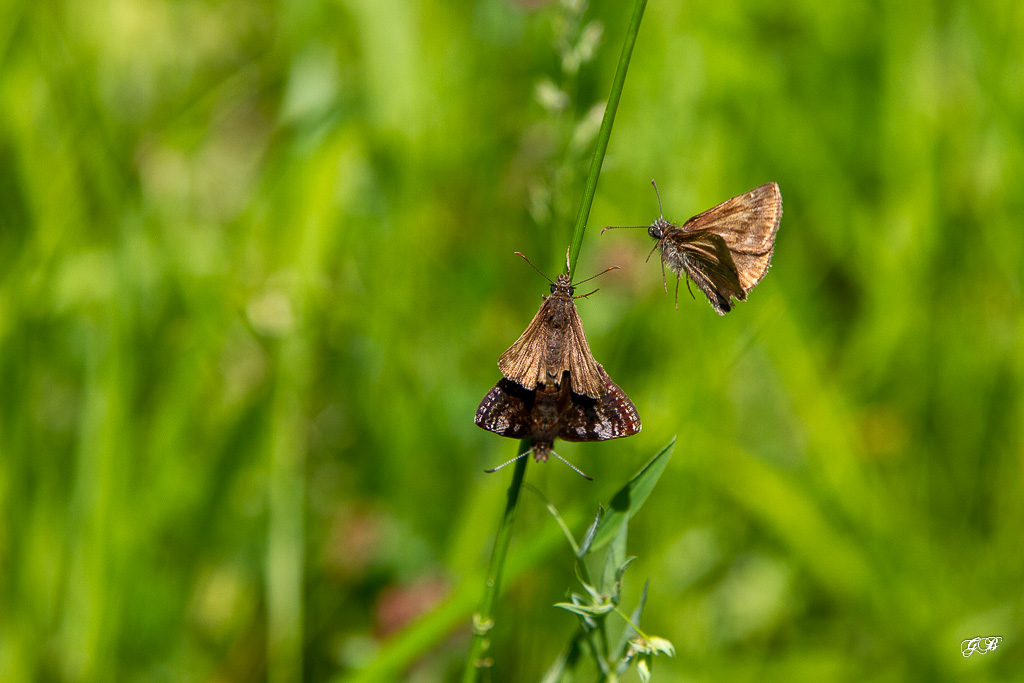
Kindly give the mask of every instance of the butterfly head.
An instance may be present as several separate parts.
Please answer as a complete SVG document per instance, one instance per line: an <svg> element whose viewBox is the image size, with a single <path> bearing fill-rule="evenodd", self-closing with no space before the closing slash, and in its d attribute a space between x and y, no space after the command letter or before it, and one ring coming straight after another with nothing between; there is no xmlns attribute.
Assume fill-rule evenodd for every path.
<svg viewBox="0 0 1024 683"><path fill-rule="evenodd" d="M566 273L562 273L557 276L555 281L550 286L550 291L552 295L573 297L575 289L571 282L570 276Z"/></svg>
<svg viewBox="0 0 1024 683"><path fill-rule="evenodd" d="M576 283L572 283L569 273L570 267L567 250L567 272L559 274L553 282L542 272L533 265L526 256L519 252L513 252L526 260L539 273L551 283L550 288L551 296L562 299L584 298L595 292L578 297L574 296L575 286L588 281L605 273L620 268L617 266L611 266L596 275ZM547 294L543 298L548 299Z"/></svg>
<svg viewBox="0 0 1024 683"><path fill-rule="evenodd" d="M662 217L658 217L648 228L649 235L660 242L676 226Z"/></svg>

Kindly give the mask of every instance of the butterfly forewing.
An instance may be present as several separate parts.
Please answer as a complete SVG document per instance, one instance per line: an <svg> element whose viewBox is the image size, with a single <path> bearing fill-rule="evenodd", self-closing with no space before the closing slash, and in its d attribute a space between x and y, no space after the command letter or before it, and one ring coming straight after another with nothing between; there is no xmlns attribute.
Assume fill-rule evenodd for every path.
<svg viewBox="0 0 1024 683"><path fill-rule="evenodd" d="M598 397L604 389L604 384L602 376L607 377L601 367L594 358L587 342L581 320L573 303L572 308L572 315L568 316L567 334L563 350L563 367L568 366L573 392L592 397Z"/></svg>
<svg viewBox="0 0 1024 683"><path fill-rule="evenodd" d="M680 229L681 234L705 231L721 236L733 255L743 288L748 291L762 279L768 268L782 214L782 198L777 183L766 183L746 193L732 198L686 221ZM753 257L746 259L737 258L742 256Z"/></svg>
<svg viewBox="0 0 1024 683"><path fill-rule="evenodd" d="M525 388L532 389L545 381L547 373L546 362L547 337L544 322L546 311L549 301L545 302L521 335L501 356L498 361L499 369L504 377L517 383Z"/></svg>
<svg viewBox="0 0 1024 683"><path fill-rule="evenodd" d="M570 371L573 392L593 397L599 396L603 390L598 365L589 348L578 313L569 290L568 278L559 280L519 339L499 358L498 364L503 376L528 389L533 389L550 381L559 381L564 371Z"/></svg>

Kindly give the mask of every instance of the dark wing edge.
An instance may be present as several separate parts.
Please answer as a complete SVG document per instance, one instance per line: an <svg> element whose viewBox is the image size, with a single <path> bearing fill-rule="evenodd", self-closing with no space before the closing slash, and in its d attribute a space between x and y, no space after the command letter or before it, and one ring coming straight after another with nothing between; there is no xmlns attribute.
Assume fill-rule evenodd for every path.
<svg viewBox="0 0 1024 683"><path fill-rule="evenodd" d="M479 427L505 437L521 439L529 436L531 432L530 400L532 394L510 380L502 379L491 389L478 406L474 420Z"/></svg>
<svg viewBox="0 0 1024 683"><path fill-rule="evenodd" d="M736 296L734 292L725 291L704 271L696 269L684 259L684 266L690 278L705 295L714 310L720 315L724 315L732 310L733 305L729 294ZM745 299L745 295L740 288L741 296L735 297L741 300Z"/></svg>
<svg viewBox="0 0 1024 683"><path fill-rule="evenodd" d="M610 378L602 367L598 365L604 386L604 392L596 399L574 394L572 398L572 404L563 415L563 422L559 435L563 440L573 442L602 441L634 435L641 431L642 424L634 405L625 393Z"/></svg>
<svg viewBox="0 0 1024 683"><path fill-rule="evenodd" d="M666 244L677 251L676 256L679 263L689 277L703 292L716 312L723 315L732 309L731 297L741 301L746 300L746 292L742 286L741 278L731 253L722 237L706 230L702 230L691 233L678 232L667 237Z"/></svg>

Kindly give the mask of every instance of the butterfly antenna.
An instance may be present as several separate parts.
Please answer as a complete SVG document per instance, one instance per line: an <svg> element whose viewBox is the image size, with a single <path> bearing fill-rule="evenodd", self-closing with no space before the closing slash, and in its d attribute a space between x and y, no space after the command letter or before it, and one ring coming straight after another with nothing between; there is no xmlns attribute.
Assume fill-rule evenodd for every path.
<svg viewBox="0 0 1024 683"><path fill-rule="evenodd" d="M650 225L644 225L640 226L607 226L602 229L600 233L603 236L604 232L610 229L649 229Z"/></svg>
<svg viewBox="0 0 1024 683"><path fill-rule="evenodd" d="M571 286L575 287L581 284L596 278L610 271L620 269L620 266L611 266L602 271L595 275L581 281L575 283Z"/></svg>
<svg viewBox="0 0 1024 683"><path fill-rule="evenodd" d="M660 197L660 193L658 190L656 183L654 179L651 180L652 184L655 190L659 205L659 210L660 218L664 218L663 214L662 203Z"/></svg>
<svg viewBox="0 0 1024 683"><path fill-rule="evenodd" d="M491 469L485 470L485 473L493 473L513 463L529 454L533 451L533 447L527 451L523 453L518 455L504 463L496 467Z"/></svg>
<svg viewBox="0 0 1024 683"><path fill-rule="evenodd" d="M607 226L602 229L600 234L603 235L606 230L613 229L649 229L651 225L645 225L643 226ZM651 180L655 190L659 205L659 219L664 220L662 205L659 192L656 183L654 179Z"/></svg>
<svg viewBox="0 0 1024 683"><path fill-rule="evenodd" d="M547 280L552 284L555 284L551 279L536 267L525 255L517 251L513 253L521 257L543 277Z"/></svg>
<svg viewBox="0 0 1024 683"><path fill-rule="evenodd" d="M593 481L594 479L588 475L583 472L578 468L558 454L553 451L549 451L552 454L580 475L589 481Z"/></svg>

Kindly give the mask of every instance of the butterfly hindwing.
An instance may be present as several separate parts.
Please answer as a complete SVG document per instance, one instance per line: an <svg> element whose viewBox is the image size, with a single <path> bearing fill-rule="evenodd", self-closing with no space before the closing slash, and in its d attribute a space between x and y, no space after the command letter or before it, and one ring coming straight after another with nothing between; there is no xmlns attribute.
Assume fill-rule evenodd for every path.
<svg viewBox="0 0 1024 683"><path fill-rule="evenodd" d="M733 260L737 268L740 286L744 292L749 292L766 274L771 263L772 251L761 254L748 254L737 252L732 253Z"/></svg>
<svg viewBox="0 0 1024 683"><path fill-rule="evenodd" d="M604 389L601 395L596 399L581 395L573 394L571 404L562 412L562 422L559 435L563 440L576 442L605 440L629 436L637 433L643 428L635 407L623 391L614 383L603 369L599 366Z"/></svg>
<svg viewBox="0 0 1024 683"><path fill-rule="evenodd" d="M482 428L505 437L520 439L529 437L533 429L533 420L531 416L532 405L534 400L534 392L526 390L514 382L502 378L488 393L480 403L475 418L475 423Z"/></svg>

